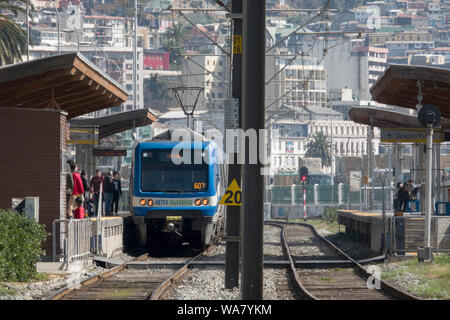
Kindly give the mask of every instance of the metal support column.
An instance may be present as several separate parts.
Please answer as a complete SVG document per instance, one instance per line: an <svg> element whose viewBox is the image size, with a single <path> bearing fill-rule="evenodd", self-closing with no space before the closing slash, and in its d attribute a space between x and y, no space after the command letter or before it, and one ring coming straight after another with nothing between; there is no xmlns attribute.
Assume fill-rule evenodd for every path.
<svg viewBox="0 0 450 320"><path fill-rule="evenodd" d="M246 161L243 167L242 182L242 212L241 216L242 226L242 267L241 300L263 300L263 222L264 210L263 205L264 177L261 173L262 166L260 160L255 164L250 164L250 146L247 142L244 149ZM259 149L267 146L260 146L259 130L265 129L265 20L266 0L245 0L243 10L244 14L243 19L243 97L242 104L243 110L242 117L243 131L255 130L258 137L258 144L251 147ZM258 150L257 155L263 154Z"/></svg>
<svg viewBox="0 0 450 320"><path fill-rule="evenodd" d="M371 124L369 127L369 137L368 141L369 153L368 157L369 165L368 170L370 190L370 198L369 207L370 209L374 209L374 200L375 196L374 187L374 169L375 165L374 156L373 144L374 136L374 127L372 123L373 120L371 118Z"/></svg>
<svg viewBox="0 0 450 320"><path fill-rule="evenodd" d="M240 242L226 241L225 269L225 289L231 289L239 286L239 280ZM237 99L239 108L239 122L238 127L242 129L242 47L234 48L230 50L232 55L232 97ZM227 206L226 219L226 228L227 236L234 237L240 236L240 207L236 206ZM242 0L232 0L232 19L233 37L232 42L242 42ZM237 164L236 149L229 156L233 163L229 165L228 176L228 182L230 183L235 179L241 186L241 166Z"/></svg>
<svg viewBox="0 0 450 320"><path fill-rule="evenodd" d="M430 250L431 244L431 225L432 203L432 156L433 132L433 128L432 124L428 124L427 131L426 154L426 190L425 199L426 203L425 212L425 241L424 245L426 250Z"/></svg>

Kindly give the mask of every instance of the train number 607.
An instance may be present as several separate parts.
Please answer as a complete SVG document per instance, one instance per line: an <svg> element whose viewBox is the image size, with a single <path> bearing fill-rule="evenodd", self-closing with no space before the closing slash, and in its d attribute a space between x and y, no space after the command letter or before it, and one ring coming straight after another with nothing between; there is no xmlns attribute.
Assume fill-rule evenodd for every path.
<svg viewBox="0 0 450 320"><path fill-rule="evenodd" d="M233 191L229 190L225 192L225 199L224 203L229 204L241 204L241 191L237 191L233 193ZM232 200L234 197L234 203Z"/></svg>

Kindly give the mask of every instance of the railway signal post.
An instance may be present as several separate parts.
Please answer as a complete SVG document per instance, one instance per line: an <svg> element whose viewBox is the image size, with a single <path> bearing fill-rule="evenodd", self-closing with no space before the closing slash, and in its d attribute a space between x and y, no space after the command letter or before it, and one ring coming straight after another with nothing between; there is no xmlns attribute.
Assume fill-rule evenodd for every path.
<svg viewBox="0 0 450 320"><path fill-rule="evenodd" d="M250 163L249 143L245 143L245 163L242 173L242 233L242 264L241 299L248 300L262 300L263 296L263 240L264 206L263 202L264 178L261 171L262 165L258 158L255 165ZM243 106L242 122L244 132L248 130L255 130L257 134L265 127L265 21L266 0L261 0L244 0L243 33L242 45L243 51ZM259 136L257 146L258 150L256 154L260 155L260 147Z"/></svg>
<svg viewBox="0 0 450 320"><path fill-rule="evenodd" d="M305 167L301 167L300 170L300 179L302 184L303 190L303 216L305 222L306 220L306 183L308 175L308 169Z"/></svg>

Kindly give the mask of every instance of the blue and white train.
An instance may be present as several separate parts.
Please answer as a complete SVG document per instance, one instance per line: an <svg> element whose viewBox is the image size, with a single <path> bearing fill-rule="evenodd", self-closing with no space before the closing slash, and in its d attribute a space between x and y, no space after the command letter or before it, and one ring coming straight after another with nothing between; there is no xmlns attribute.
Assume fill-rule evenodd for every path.
<svg viewBox="0 0 450 320"><path fill-rule="evenodd" d="M146 241L149 250L157 250L169 246L179 245L188 243L192 247L203 248L213 242L223 227L223 208L219 204L224 184L224 166L219 163L219 149L214 141L176 141L157 139L139 143L134 147L132 174L130 185L130 206L132 215L142 242ZM188 159L192 160L178 164L183 159Z"/></svg>

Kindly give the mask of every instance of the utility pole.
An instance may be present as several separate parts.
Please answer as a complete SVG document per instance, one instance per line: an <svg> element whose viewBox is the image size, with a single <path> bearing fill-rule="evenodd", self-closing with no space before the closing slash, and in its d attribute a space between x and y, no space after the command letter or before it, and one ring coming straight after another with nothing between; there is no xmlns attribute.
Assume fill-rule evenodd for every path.
<svg viewBox="0 0 450 320"><path fill-rule="evenodd" d="M250 164L250 145L245 143L245 163L242 173L242 233L242 267L241 296L242 300L262 300L263 296L263 224L264 210L263 206L264 178L261 171L261 163L258 158L255 164ZM258 135L260 130L265 128L265 17L266 0L245 0L243 10L244 14L243 19L243 95L242 106L243 110L242 117L243 131L255 130ZM261 148L259 141L262 137L258 136L257 149Z"/></svg>
<svg viewBox="0 0 450 320"><path fill-rule="evenodd" d="M226 243L225 268L225 289L231 289L239 286L240 248L240 206L227 206L226 219L226 230L228 239ZM242 8L243 0L232 0L231 16L232 20L232 28L233 32L232 37L233 48L231 53L232 57L232 99L237 99L239 121L238 128L242 128ZM230 183L235 179L241 186L241 166L237 163L236 150L231 154L226 153L233 161L228 168L228 182Z"/></svg>
<svg viewBox="0 0 450 320"><path fill-rule="evenodd" d="M26 5L26 15L27 33L27 61L29 61L29 40L30 36L29 19L29 1L27 0Z"/></svg>
<svg viewBox="0 0 450 320"><path fill-rule="evenodd" d="M134 3L135 8L134 17L134 21L133 25L134 33L133 54L133 109L136 110L138 105L137 98L137 23L137 0L135 0Z"/></svg>

